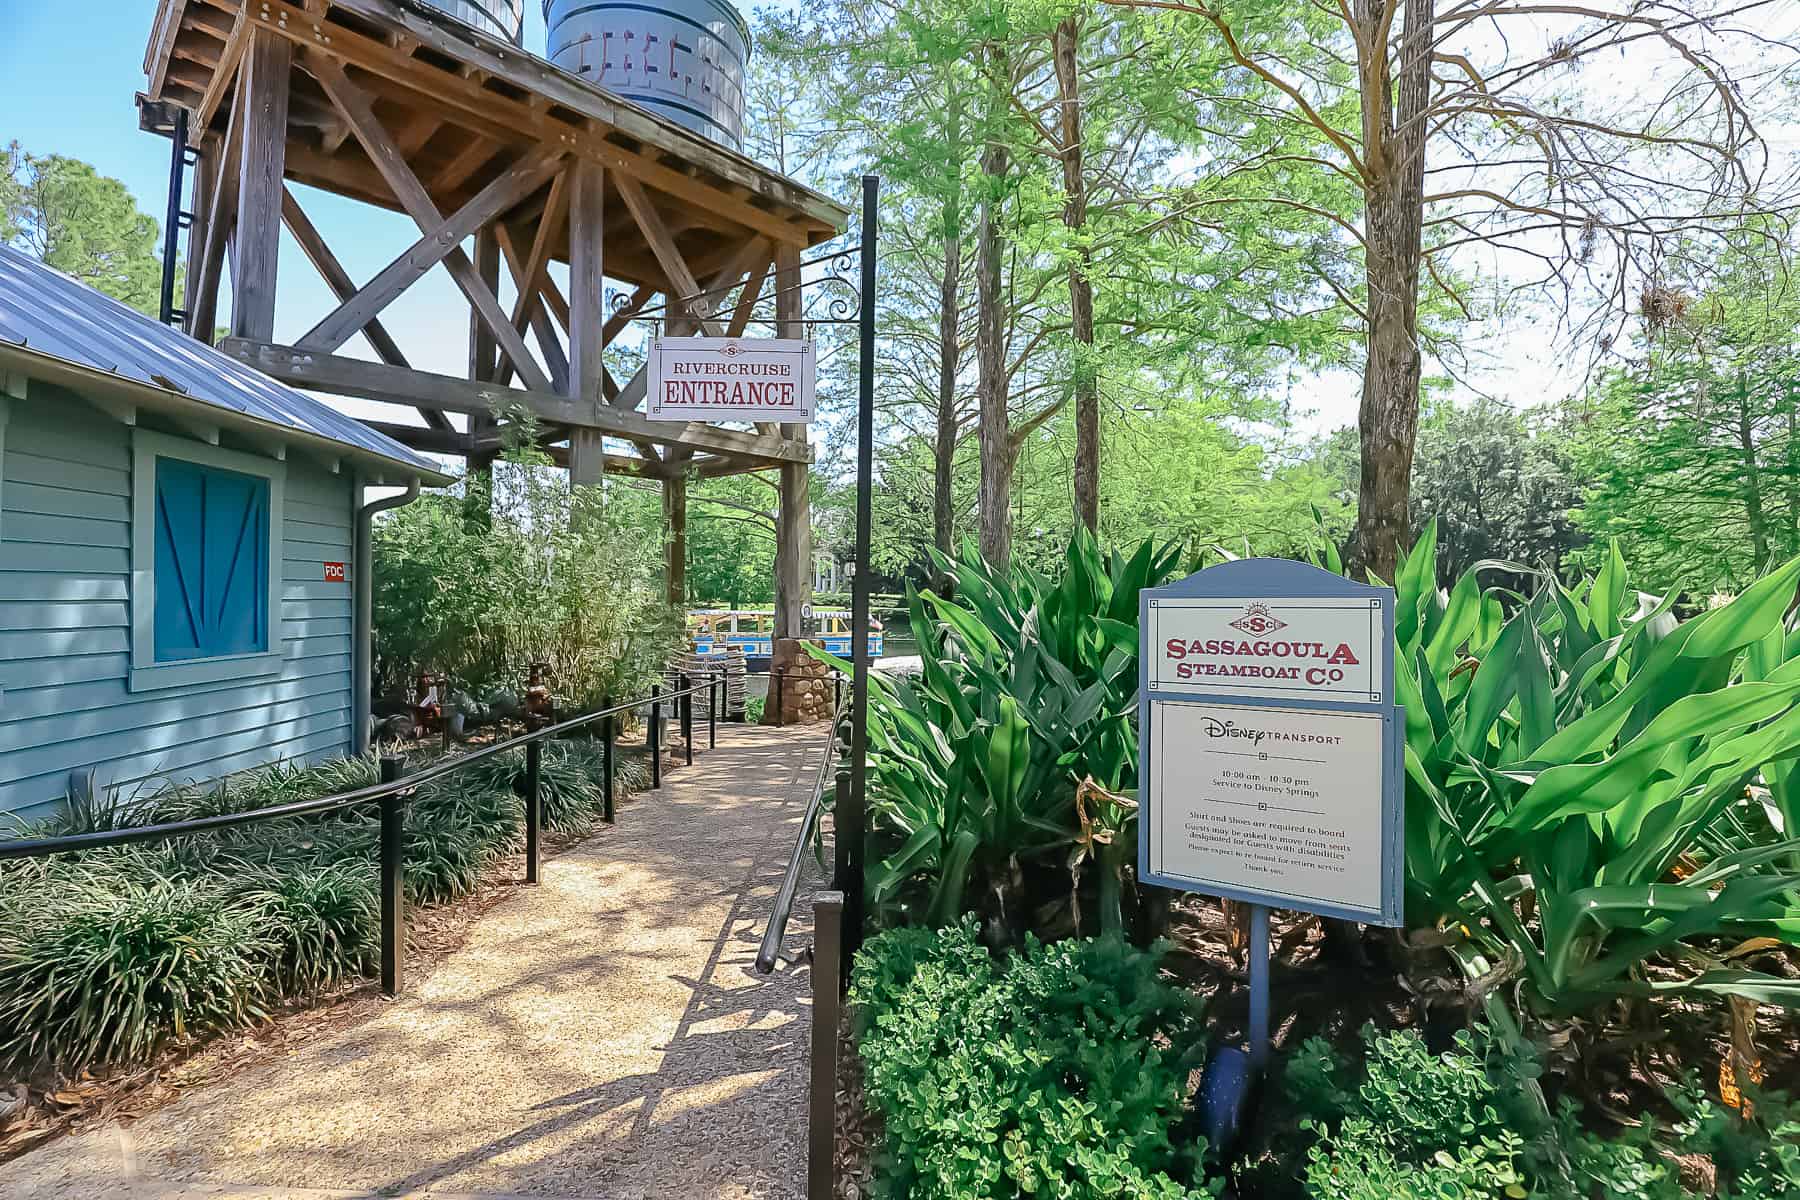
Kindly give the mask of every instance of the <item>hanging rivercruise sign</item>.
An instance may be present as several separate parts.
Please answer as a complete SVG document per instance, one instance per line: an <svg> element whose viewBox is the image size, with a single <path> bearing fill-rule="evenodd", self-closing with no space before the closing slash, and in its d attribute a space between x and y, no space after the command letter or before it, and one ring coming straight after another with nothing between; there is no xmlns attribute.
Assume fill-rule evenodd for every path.
<svg viewBox="0 0 1800 1200"><path fill-rule="evenodd" d="M1286 560L1248 559L1216 566L1141 596L1141 790L1139 874L1148 883L1263 905L1386 925L1400 925L1402 887L1403 717L1393 700L1393 591L1359 584L1309 565Z"/></svg>
<svg viewBox="0 0 1800 1200"><path fill-rule="evenodd" d="M814 342L807 339L656 337L650 342L645 416L656 421L746 421L809 422L814 418L816 365Z"/></svg>

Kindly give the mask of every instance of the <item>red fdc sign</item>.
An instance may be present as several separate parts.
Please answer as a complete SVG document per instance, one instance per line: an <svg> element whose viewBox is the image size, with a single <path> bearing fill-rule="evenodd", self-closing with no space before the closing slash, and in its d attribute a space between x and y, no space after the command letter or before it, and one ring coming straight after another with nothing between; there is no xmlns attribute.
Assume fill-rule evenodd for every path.
<svg viewBox="0 0 1800 1200"><path fill-rule="evenodd" d="M323 567L323 577L326 582L342 583L346 581L345 564L341 562L324 562Z"/></svg>

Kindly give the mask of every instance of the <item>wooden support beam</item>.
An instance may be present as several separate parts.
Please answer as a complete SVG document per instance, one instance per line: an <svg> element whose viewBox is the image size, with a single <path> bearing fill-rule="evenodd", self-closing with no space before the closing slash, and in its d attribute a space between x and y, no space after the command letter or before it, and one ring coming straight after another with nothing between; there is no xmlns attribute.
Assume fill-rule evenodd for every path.
<svg viewBox="0 0 1800 1200"><path fill-rule="evenodd" d="M337 61L310 49L305 58L306 67L349 122L358 140L399 201L423 232L441 231L447 223L389 135L376 118L368 96L352 84ZM551 391L550 379L532 359L520 336L513 330L494 293L486 287L465 253L454 242L441 261L516 365L521 377L535 390ZM541 147L530 159L534 162L546 155L560 157L560 151L553 147ZM486 197L494 185L481 194Z"/></svg>
<svg viewBox="0 0 1800 1200"><path fill-rule="evenodd" d="M664 521L667 531L665 570L666 602L673 606L685 606L687 601L685 580L687 553L687 481L684 474L672 473L663 478L662 491Z"/></svg>
<svg viewBox="0 0 1800 1200"><path fill-rule="evenodd" d="M807 451L806 458L784 464L780 471L776 553L775 637L799 637L803 629L802 609L811 601L811 541ZM794 338L803 336L800 253L796 247L778 246L775 258L777 337ZM782 426L784 444L806 447L806 426L802 424Z"/></svg>
<svg viewBox="0 0 1800 1200"><path fill-rule="evenodd" d="M654 287L645 285L636 288L622 308L608 316L602 331L602 344L609 344L626 325L645 307L657 292Z"/></svg>
<svg viewBox="0 0 1800 1200"><path fill-rule="evenodd" d="M290 386L409 406L429 405L448 412L491 415L517 405L547 423L594 428L609 436L667 445L676 445L773 464L810 461L812 450L805 444L697 422L654 422L636 413L617 410L611 406L583 404L554 392L505 388L418 370L406 370L366 361L304 351L293 347L228 339L219 346L223 352Z"/></svg>
<svg viewBox="0 0 1800 1200"><path fill-rule="evenodd" d="M774 261L774 254L765 256L746 282L727 326L726 336L734 338L742 337L754 313L754 309Z"/></svg>
<svg viewBox="0 0 1800 1200"><path fill-rule="evenodd" d="M493 382L499 369L500 353L497 342L476 313L471 312L469 327L469 377L476 381ZM494 228L478 229L475 235L475 266L484 285L498 294L501 265L501 250Z"/></svg>
<svg viewBox="0 0 1800 1200"><path fill-rule="evenodd" d="M458 189L481 168L493 159L500 149L497 144L479 134L467 134L467 144L432 177L431 190L435 195Z"/></svg>
<svg viewBox="0 0 1800 1200"><path fill-rule="evenodd" d="M737 249L714 273L706 284L705 295L715 314L724 312L726 295L760 263L771 257L771 251L765 239L751 238L745 240Z"/></svg>
<svg viewBox="0 0 1800 1200"><path fill-rule="evenodd" d="M699 210L780 241L802 246L838 227L828 201L755 169L753 164L693 135L675 132L640 111L531 57L462 38L435 21L383 0L333 0L337 8L366 17L381 28L399 28L420 45L465 65L487 71L528 95L551 102L541 111L528 101L512 99L456 71L436 69L346 25L331 25L331 56L412 90L445 112L446 119L507 144L526 139L562 144L609 170L624 173ZM311 48L318 23L302 9L283 0L260 0L245 10L251 19ZM714 175L743 184L770 201L805 211L796 222L735 196L730 190L660 161L671 148L659 150L654 143L678 141L680 156ZM608 138L609 126L648 146L638 152ZM556 105L589 119L565 120L547 110Z"/></svg>
<svg viewBox="0 0 1800 1200"><path fill-rule="evenodd" d="M601 408L605 368L603 363L604 297L604 169L588 161L577 161L571 168L571 194L568 230L570 253L570 366L567 394L580 403L596 409ZM571 439L570 485L598 482L604 467L603 449L599 437L577 429Z"/></svg>
<svg viewBox="0 0 1800 1200"><path fill-rule="evenodd" d="M494 382L499 367L499 346L477 313L471 310L469 325L469 379L480 382ZM501 264L501 253L498 240L492 227L476 231L474 263L484 285L498 293ZM489 451L477 445L465 455L465 471L471 481L477 476L484 476L491 486L493 465L498 456L498 450ZM469 434L473 442L496 433L498 423L493 416L472 415L469 420ZM490 487L489 502L491 519L492 494Z"/></svg>
<svg viewBox="0 0 1800 1200"><path fill-rule="evenodd" d="M186 0L172 0L159 7L144 61L144 69L149 77L148 94L160 98L166 70L180 32Z"/></svg>
<svg viewBox="0 0 1800 1200"><path fill-rule="evenodd" d="M220 167L219 138L207 138L199 147L200 155L196 165L192 202L193 221L188 230L182 311L190 316L186 318L191 335L191 315L195 312L203 271L202 265L207 245L207 221L212 208L212 197L217 189Z"/></svg>
<svg viewBox="0 0 1800 1200"><path fill-rule="evenodd" d="M702 289L675 244L661 216L637 181L620 174L615 179L615 185L668 280L672 299L683 299L685 310L697 320L702 331L709 336L721 336L722 330L712 320L715 306L710 297L701 295Z"/></svg>
<svg viewBox="0 0 1800 1200"><path fill-rule="evenodd" d="M287 116L287 85L291 43L262 33L247 56L246 67L250 77L237 210L238 224L232 274L233 300L231 331L234 336L266 341L273 338L277 287Z"/></svg>
<svg viewBox="0 0 1800 1200"><path fill-rule="evenodd" d="M205 215L205 238L200 258L201 268L193 305L189 306L188 331L192 336L211 345L217 321L218 303L228 244L235 226L239 196L238 182L242 152L243 117L245 108L243 84L248 73L240 69L236 73L237 96L218 154L218 163L211 193L209 210Z"/></svg>
<svg viewBox="0 0 1800 1200"><path fill-rule="evenodd" d="M283 188L283 217L291 234L341 304L350 300L357 290L351 278L290 191ZM389 365L405 368L411 366L405 356L379 319L371 318L361 331L381 360ZM430 426L441 430L452 428L446 417L436 409L420 408L420 413Z"/></svg>
<svg viewBox="0 0 1800 1200"><path fill-rule="evenodd" d="M466 457L475 450L475 440L472 436L453 429L437 429L364 418L360 421L369 428L414 449L426 452Z"/></svg>
<svg viewBox="0 0 1800 1200"><path fill-rule="evenodd" d="M543 291L549 280L547 272L554 235L561 228L568 192L569 172L563 171L553 179L528 258L522 260L510 230L504 225L497 225L494 234L512 273L517 294L511 319L514 328L522 334L527 325L531 326L544 353L559 391L565 391L570 369L568 360L544 304ZM510 382L513 365L503 358L494 381L503 384Z"/></svg>
<svg viewBox="0 0 1800 1200"><path fill-rule="evenodd" d="M513 165L449 218L440 218L428 228L421 221L422 237L298 341L299 346L324 352L333 352L440 262L447 262L452 255L461 255L470 272L473 289L491 298L495 295L459 248L462 241L539 187L557 170L563 155L552 148L544 148ZM514 340L522 348L523 344L514 333Z"/></svg>
<svg viewBox="0 0 1800 1200"><path fill-rule="evenodd" d="M211 82L201 99L195 111L192 128L198 132L208 129L218 109L235 85L241 63L246 53L254 25L240 12L236 17L227 38L222 55Z"/></svg>

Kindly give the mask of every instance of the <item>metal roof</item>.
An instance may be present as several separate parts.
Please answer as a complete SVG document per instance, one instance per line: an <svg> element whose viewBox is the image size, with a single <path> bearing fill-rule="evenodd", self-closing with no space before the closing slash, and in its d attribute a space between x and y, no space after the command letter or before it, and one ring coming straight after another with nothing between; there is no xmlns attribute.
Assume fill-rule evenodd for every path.
<svg viewBox="0 0 1800 1200"><path fill-rule="evenodd" d="M16 250L0 245L0 342L142 384L256 423L271 434L286 430L335 443L422 474L429 482L446 478L440 467L415 451L312 398L274 380L174 328L166 326Z"/></svg>

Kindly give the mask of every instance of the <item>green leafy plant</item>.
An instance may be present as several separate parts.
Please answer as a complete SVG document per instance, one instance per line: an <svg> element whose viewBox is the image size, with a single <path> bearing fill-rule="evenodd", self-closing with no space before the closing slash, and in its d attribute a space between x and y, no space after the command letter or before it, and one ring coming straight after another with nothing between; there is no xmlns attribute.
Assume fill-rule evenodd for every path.
<svg viewBox="0 0 1800 1200"><path fill-rule="evenodd" d="M270 1002L336 986L372 970L379 926L375 898L378 822L371 805L337 812L271 820L194 836L0 864L0 1064L74 1071L93 1064L143 1062L165 1044L255 1020ZM408 896L412 903L448 902L475 889L486 867L520 838L523 809L512 785L523 764L521 754L490 759L421 789L408 806L404 849ZM305 767L279 763L207 787L173 786L127 801L115 796L56 822L56 832L109 829L273 806L374 783L376 763L366 757ZM548 827L580 830L590 825L601 808L601 751L595 742L546 743L541 779ZM618 797L646 785L648 764L624 758L614 768Z"/></svg>
<svg viewBox="0 0 1800 1200"><path fill-rule="evenodd" d="M1553 1117L1544 1116L1525 1084L1536 1072L1512 1044L1478 1026L1458 1033L1449 1049L1433 1055L1417 1032L1362 1030L1363 1056L1353 1065L1323 1039L1309 1039L1285 1066L1282 1086L1315 1140L1307 1149L1304 1173L1308 1194L1326 1200L1541 1197L1563 1200L1603 1196L1643 1200L1674 1200L1691 1194L1673 1154L1711 1161L1720 1200L1800 1196L1800 1112L1782 1092L1751 1092L1751 1116L1714 1104L1691 1079L1670 1090L1669 1097L1681 1118L1671 1126L1648 1115L1626 1128L1589 1129L1575 1100L1565 1095Z"/></svg>
<svg viewBox="0 0 1800 1200"><path fill-rule="evenodd" d="M1518 976L1528 1010L1546 1016L1580 1015L1613 998L1671 994L1736 994L1771 1003L1800 1003L1800 982L1727 966L1710 948L1714 939L1800 936L1800 843L1793 761L1800 752L1800 637L1790 627L1800 559L1779 568L1727 603L1679 623L1671 614L1674 598L1634 594L1616 546L1599 573L1572 586L1546 577L1529 597L1482 587L1480 564L1445 591L1435 584L1434 531L1429 527L1397 573L1396 694L1405 711L1407 916L1412 927L1431 927L1490 1001L1488 1019L1505 1024L1499 984ZM1754 839L1734 811L1760 783L1786 835ZM1653 958L1689 968L1670 977L1644 970Z"/></svg>
<svg viewBox="0 0 1800 1200"><path fill-rule="evenodd" d="M868 874L870 902L890 920L913 919L940 925L973 908L1008 940L1044 923L1044 911L1059 913L1096 844L1075 810L1077 785L1088 778L1110 795L1127 795L1137 782L1138 595L1143 588L1163 583L1175 569L1175 552L1145 543L1128 556L1103 553L1090 534L1081 529L1069 546L1056 580L1022 567L997 573L969 547L960 559L936 564L954 584L956 600L910 589L908 598L922 666L916 678L871 678L869 812L879 851ZM1102 860L1097 920L1101 931L1120 932L1127 924L1121 877L1128 863L1115 853ZM1134 827L1114 800L1100 816L1115 819L1104 835L1123 846Z"/></svg>
<svg viewBox="0 0 1800 1200"><path fill-rule="evenodd" d="M442 903L474 891L486 866L515 844L523 831L522 803L509 787L499 790L482 781L453 774L421 790L407 809L403 848L406 865L405 884L409 903Z"/></svg>
<svg viewBox="0 0 1800 1200"><path fill-rule="evenodd" d="M480 696L495 688L517 688L531 662L548 662L557 696L572 711L597 709L603 697L641 695L659 679L682 639L682 615L664 602L659 581L664 550L659 528L635 518L629 506L608 504L598 488L569 490L560 472L549 471L542 457L520 452L497 467L501 483L490 488L475 478L464 496L434 495L385 515L375 528L374 616L377 650L387 686L405 689L420 670L449 673L456 686Z"/></svg>
<svg viewBox="0 0 1800 1200"><path fill-rule="evenodd" d="M256 906L233 904L226 891L209 882L156 881L127 884L115 879L104 888L65 889L31 921L11 924L0 941L0 1061L23 1063L47 1057L70 1071L90 1065L144 1060L166 1043L212 1029L233 1027L261 1017L267 965L277 954Z"/></svg>
<svg viewBox="0 0 1800 1200"><path fill-rule="evenodd" d="M1521 1168L1534 1122L1519 1118L1515 1092L1485 1027L1459 1031L1448 1051L1433 1055L1415 1031L1379 1032L1371 1025L1362 1030L1363 1059L1352 1068L1323 1039L1308 1039L1283 1078L1290 1100L1303 1115L1302 1126L1317 1136L1307 1153L1305 1173L1308 1194L1327 1200L1378 1200L1382 1197L1435 1198L1511 1197L1524 1200L1528 1185Z"/></svg>
<svg viewBox="0 0 1800 1200"><path fill-rule="evenodd" d="M336 985L364 973L372 966L379 936L374 870L370 864L339 861L312 871L258 870L241 877L237 896L260 917L269 942L268 974L272 994L299 995Z"/></svg>
<svg viewBox="0 0 1800 1200"><path fill-rule="evenodd" d="M1786 1092L1747 1088L1748 1115L1713 1102L1695 1081L1689 1078L1669 1093L1681 1116L1674 1129L1683 1151L1708 1155L1718 1172L1720 1200L1793 1200L1800 1195L1800 1106Z"/></svg>
<svg viewBox="0 0 1800 1200"><path fill-rule="evenodd" d="M1197 1001L1158 977L1157 954L1135 949L1115 937L1042 944L1033 939L1002 961L989 956L972 917L942 930L897 928L870 940L856 960L851 991L868 1096L883 1118L885 1137L880 1183L884 1195L965 1200L1033 1194L1081 1200L1102 1197L1189 1198L1217 1190L1194 1186L1200 1147L1176 1146L1169 1133L1182 1115L1199 1035Z"/></svg>

